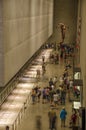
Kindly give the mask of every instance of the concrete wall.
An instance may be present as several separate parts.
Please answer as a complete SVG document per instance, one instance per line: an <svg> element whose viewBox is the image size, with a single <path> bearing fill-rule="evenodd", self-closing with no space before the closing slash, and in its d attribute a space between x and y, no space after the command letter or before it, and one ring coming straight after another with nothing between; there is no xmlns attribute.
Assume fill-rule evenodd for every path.
<svg viewBox="0 0 86 130"><path fill-rule="evenodd" d="M3 35L4 53L4 58L5 56L4 63L4 85L2 82L1 85L3 86L12 78L25 63L40 47L48 38L52 34L53 30L53 26L52 28L53 22L53 0L1 0L3 5L2 11L3 17Z"/></svg>
<svg viewBox="0 0 86 130"><path fill-rule="evenodd" d="M3 36L2 38L3 34L3 28L2 24L3 26L2 17L2 1L0 1L0 87L2 85L4 78L4 58L3 51L4 53L3 42Z"/></svg>
<svg viewBox="0 0 86 130"><path fill-rule="evenodd" d="M83 83L84 83L83 86L83 105L86 106L86 1L85 0L81 0L81 36L80 49L80 63L82 71Z"/></svg>
<svg viewBox="0 0 86 130"><path fill-rule="evenodd" d="M61 32L59 26L58 28L58 23L60 23L60 22L65 24L67 26L66 33L65 42L67 43L71 43L75 42L76 36L76 32L77 16L77 0L64 0L66 1L62 0L53 0L55 1L54 4L54 33L50 39L50 42L54 41L55 43L55 40L58 44L61 40Z"/></svg>

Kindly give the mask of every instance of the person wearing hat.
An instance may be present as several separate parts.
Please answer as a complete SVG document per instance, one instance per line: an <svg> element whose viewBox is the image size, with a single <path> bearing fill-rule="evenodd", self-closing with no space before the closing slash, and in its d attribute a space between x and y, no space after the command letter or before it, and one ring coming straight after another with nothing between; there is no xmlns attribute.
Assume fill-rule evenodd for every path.
<svg viewBox="0 0 86 130"><path fill-rule="evenodd" d="M60 113L61 125L61 127L65 127L65 124L67 112L64 107L63 107Z"/></svg>

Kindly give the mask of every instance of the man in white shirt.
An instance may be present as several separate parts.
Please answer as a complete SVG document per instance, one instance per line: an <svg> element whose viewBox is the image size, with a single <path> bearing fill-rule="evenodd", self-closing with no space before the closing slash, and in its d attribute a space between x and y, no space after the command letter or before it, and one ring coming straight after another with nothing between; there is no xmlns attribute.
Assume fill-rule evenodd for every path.
<svg viewBox="0 0 86 130"><path fill-rule="evenodd" d="M55 93L53 96L53 100L56 108L58 101L58 94Z"/></svg>

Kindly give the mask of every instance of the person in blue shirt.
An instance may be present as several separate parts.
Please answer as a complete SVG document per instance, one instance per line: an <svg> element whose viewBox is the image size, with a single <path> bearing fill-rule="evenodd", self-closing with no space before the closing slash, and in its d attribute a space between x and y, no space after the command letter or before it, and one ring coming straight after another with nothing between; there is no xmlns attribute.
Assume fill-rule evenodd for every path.
<svg viewBox="0 0 86 130"><path fill-rule="evenodd" d="M60 113L61 125L61 127L65 127L65 124L67 112L64 107L63 108Z"/></svg>

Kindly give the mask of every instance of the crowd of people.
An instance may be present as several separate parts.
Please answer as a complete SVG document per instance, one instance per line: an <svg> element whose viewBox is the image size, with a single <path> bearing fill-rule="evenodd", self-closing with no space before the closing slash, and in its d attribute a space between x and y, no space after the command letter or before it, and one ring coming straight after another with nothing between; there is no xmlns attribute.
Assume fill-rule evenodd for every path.
<svg viewBox="0 0 86 130"><path fill-rule="evenodd" d="M60 64L58 63L62 61L60 60L64 60L65 64L63 73L59 78L56 74L55 76L50 78L48 81L48 82L47 86L43 87L43 88L38 85L35 86L32 90L31 94L32 100L32 104L34 104L38 102L42 102L43 104L48 103L50 103L50 109L48 113L49 121L49 128L52 130L55 128L56 128L56 124L57 116L55 110L56 108L57 110L59 105L65 106L66 102L66 96L68 93L68 97L69 101L71 100L70 95L70 91L72 90L73 92L73 81L72 77L69 72L72 67L71 62L69 60L69 55L70 57L72 56L73 48L71 46L69 47L66 45L63 46L62 44L58 47L60 47L57 52L56 50L55 53L51 53L49 59L49 63L52 64ZM61 127L65 127L66 125L65 123L67 114L68 114L66 109L65 108L64 106L60 112L60 114L59 116L61 120ZM70 118L69 126L70 128L76 124L77 116L76 112L74 110L73 113ZM42 64L43 62L42 66L43 76L46 71L45 64L45 57L42 57ZM65 61L66 59L66 63Z"/></svg>

